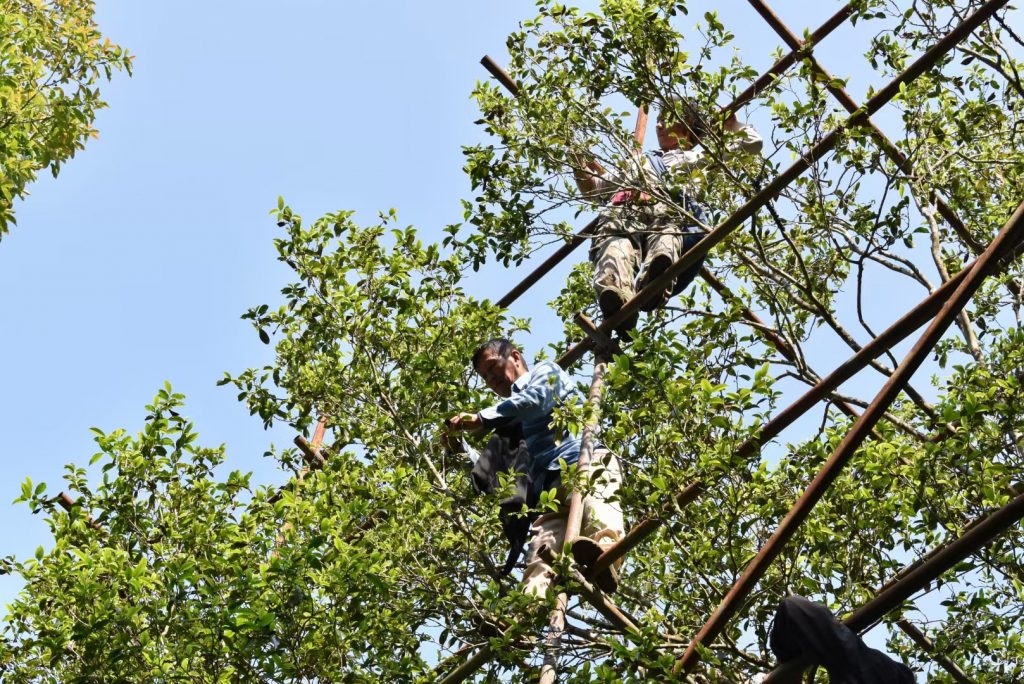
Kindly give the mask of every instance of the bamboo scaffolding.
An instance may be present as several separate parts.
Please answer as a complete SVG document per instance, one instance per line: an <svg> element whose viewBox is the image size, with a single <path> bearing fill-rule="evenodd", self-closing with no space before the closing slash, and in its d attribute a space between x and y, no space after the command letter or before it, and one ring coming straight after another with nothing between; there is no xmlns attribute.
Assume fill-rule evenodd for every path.
<svg viewBox="0 0 1024 684"><path fill-rule="evenodd" d="M844 468L860 445L905 384L924 361L949 326L981 285L989 268L998 262L1000 251L1019 241L1024 233L1024 203L1022 203L979 258L975 267L959 284L953 294L921 337L852 428L770 538L747 567L711 617L697 634L676 666L676 672L684 672L694 667L699 659L699 646L709 644L722 630L786 544ZM993 0L989 5L1002 4L1002 0Z"/></svg>
<svg viewBox="0 0 1024 684"><path fill-rule="evenodd" d="M917 305L808 390L794 402L778 413L761 428L757 435L745 441L736 449L739 455L748 456L781 433L815 405L868 365L871 360L902 341L934 317L956 288L975 267L976 261L968 264L955 276L935 290ZM607 550L594 564L592 574L601 572L659 529L664 522L701 493L704 486L695 482L683 490L667 505L660 516L646 518L636 525L618 542ZM999 262L990 266L990 275L997 274L1016 257L1024 246L1024 240L1018 240L1016 244L1009 244L1001 252Z"/></svg>
<svg viewBox="0 0 1024 684"><path fill-rule="evenodd" d="M940 308L942 312L923 337L922 341L938 330L939 337L948 325L949 312L961 309L987 272L994 270L1000 258L1020 244L1019 235L997 238L979 260L982 267L969 279L974 263L941 287L907 315L863 348L797 402L807 405L808 395L815 396L814 403L881 353L922 325ZM588 336L558 360L564 368L577 360L590 348L608 348L609 332L685 269L693 265L713 247L835 145L839 129L828 134L787 169L677 261L670 269L639 293L614 316L596 327L587 319L576 318ZM979 25L1006 4L1006 0L992 0L964 21L867 102L864 108L855 108L841 129L866 124L874 128L869 116L876 112L897 93L901 84L909 82L929 68ZM592 233L597 225L594 220L498 302L503 306L509 305ZM600 557L590 575L606 568L660 526L660 519L648 519L635 526L629 535ZM835 15L805 44L791 45L792 52L776 64L779 74L800 56L809 53L809 47L842 23L851 13L849 4ZM876 400L859 420L859 441L867 436L887 406ZM515 95L519 88L489 57L483 63ZM702 492L702 483L696 482L676 496L676 505L682 507ZM913 371L907 372L908 364L902 364L887 384L898 392ZM807 409L809 405L779 415L774 428L780 430ZM469 670L460 669L468 678L485 660L486 646L466 662L478 661L479 665ZM780 336L771 342L787 359L794 353ZM696 638L676 669L687 667L687 656L695 661ZM758 90L753 86L736 101L753 97ZM952 292L959 306L942 303ZM711 285L724 297L728 291L723 284ZM768 438L764 430L758 441L747 448L755 448ZM761 323L750 310L744 317L750 322Z"/></svg>

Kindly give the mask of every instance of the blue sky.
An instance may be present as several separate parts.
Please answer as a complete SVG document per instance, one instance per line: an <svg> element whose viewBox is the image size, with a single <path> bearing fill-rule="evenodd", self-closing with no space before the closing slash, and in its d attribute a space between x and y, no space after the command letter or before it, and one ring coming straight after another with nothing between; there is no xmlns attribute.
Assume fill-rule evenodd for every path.
<svg viewBox="0 0 1024 684"><path fill-rule="evenodd" d="M355 209L361 222L372 223L377 211L397 207L401 224L415 224L429 240L462 215L458 199L468 194L459 146L478 139L477 113L468 93L487 74L477 62L487 52L503 63L505 36L535 11L532 0L462 0L455 2L138 2L97 0L97 17L104 34L136 54L134 78L121 75L101 89L110 106L99 115L100 137L66 166L58 179L42 178L16 210L19 223L0 245L0 475L0 523L5 531L0 554L24 557L49 540L45 525L23 505L10 506L26 476L59 492L64 463L86 464L95 450L88 427L140 429L147 403L166 379L188 396L187 410L206 445L228 444L228 467L256 471L256 483L281 481L281 474L261 456L271 442L287 446L293 435L287 430L264 431L228 388L214 386L225 370L236 371L268 361L270 353L240 316L251 305L275 302L289 274L276 261L272 241L278 231L268 214L279 194L307 219L336 209ZM779 42L745 1L714 2L749 63L764 70ZM842 72L865 48L864 36L848 27L839 31L820 55L837 75L852 76L851 92L862 101L868 84L865 71ZM778 0L775 9L797 31L818 25L841 4ZM555 275L534 302L518 301L513 313L538 317L531 343L540 347L559 330L542 310L560 281ZM477 296L499 297L520 275L494 267L480 273L470 285ZM0 605L8 602L20 586L16 578L0 577Z"/></svg>

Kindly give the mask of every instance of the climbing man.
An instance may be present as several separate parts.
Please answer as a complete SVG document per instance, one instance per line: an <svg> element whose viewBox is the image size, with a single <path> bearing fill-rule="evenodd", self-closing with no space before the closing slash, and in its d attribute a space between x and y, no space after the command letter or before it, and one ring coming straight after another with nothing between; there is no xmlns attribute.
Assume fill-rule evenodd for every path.
<svg viewBox="0 0 1024 684"><path fill-rule="evenodd" d="M536 519L531 528L532 538L529 544L523 581L526 593L544 595L555 573L539 554L545 544L557 553L563 547L569 498L560 483L561 461L570 464L577 462L581 441L566 431L558 431L552 425L552 414L557 405L582 402L581 393L563 369L551 362L538 363L530 371L521 352L508 339L496 338L483 343L472 356L472 366L490 389L504 399L498 404L475 413L460 413L447 420L449 430L493 429L519 423L531 462L529 470L534 498L542 491L556 488L560 505L558 511L545 513ZM573 541L573 552L578 562L587 569L602 551L624 535L622 509L613 499L619 487L620 475L618 459L598 443L593 452L591 470L594 474L584 492L581 537ZM592 580L604 591L613 592L617 584L617 573L614 568Z"/></svg>
<svg viewBox="0 0 1024 684"><path fill-rule="evenodd" d="M706 184L706 175L723 171L703 144L714 133L693 101L682 98L671 98L659 114L656 129L660 149L642 155L638 150L627 167L616 171L606 170L594 161L579 155L574 156L574 178L583 196L604 202L598 236L590 256L595 267L593 283L599 306L605 319L613 315L639 291L668 269L679 257L705 236L700 204ZM721 161L737 155L751 156L760 152L763 140L749 124L741 124L733 113L722 124L727 136ZM665 305L673 295L682 291L697 275L703 263L702 258L641 308L652 311ZM620 335L635 327L638 316L631 316L618 327Z"/></svg>

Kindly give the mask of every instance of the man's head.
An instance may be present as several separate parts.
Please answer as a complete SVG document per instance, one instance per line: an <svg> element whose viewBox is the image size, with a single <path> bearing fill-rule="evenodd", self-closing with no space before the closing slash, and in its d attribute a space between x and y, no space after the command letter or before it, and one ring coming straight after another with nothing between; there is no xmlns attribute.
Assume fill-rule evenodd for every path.
<svg viewBox="0 0 1024 684"><path fill-rule="evenodd" d="M527 372L528 368L521 352L506 338L494 338L481 345L473 354L472 363L474 370L481 376L488 387L500 396L507 397L511 396L512 384L522 375Z"/></svg>
<svg viewBox="0 0 1024 684"><path fill-rule="evenodd" d="M701 143L710 130L709 123L693 99L671 96L659 113L656 128L659 144L662 150L667 151L679 148L687 150ZM735 113L731 113L724 123L724 129L731 131L737 130L738 124Z"/></svg>
<svg viewBox="0 0 1024 684"><path fill-rule="evenodd" d="M678 148L689 149L696 145L707 131L706 122L702 114L694 101L688 98L676 97L670 97L659 113L656 126L657 136L661 149L666 151Z"/></svg>

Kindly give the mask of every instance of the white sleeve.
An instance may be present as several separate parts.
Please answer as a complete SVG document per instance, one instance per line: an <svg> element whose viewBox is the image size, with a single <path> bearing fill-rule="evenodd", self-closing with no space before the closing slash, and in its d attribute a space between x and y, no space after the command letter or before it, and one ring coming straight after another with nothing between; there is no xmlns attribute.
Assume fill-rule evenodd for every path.
<svg viewBox="0 0 1024 684"><path fill-rule="evenodd" d="M759 154L763 146L763 139L755 129L749 124L744 124L741 128L730 136L731 138L726 147L726 151L729 156L740 154L745 155L754 155Z"/></svg>

